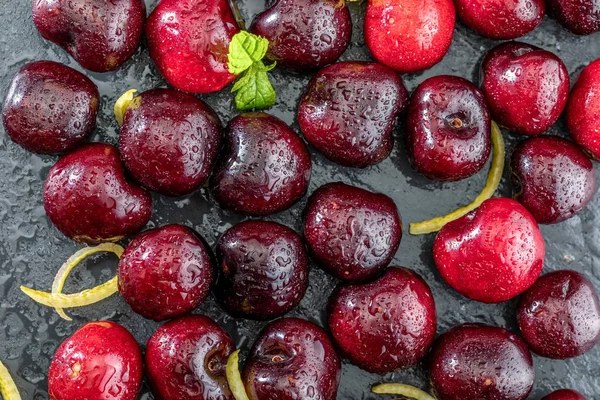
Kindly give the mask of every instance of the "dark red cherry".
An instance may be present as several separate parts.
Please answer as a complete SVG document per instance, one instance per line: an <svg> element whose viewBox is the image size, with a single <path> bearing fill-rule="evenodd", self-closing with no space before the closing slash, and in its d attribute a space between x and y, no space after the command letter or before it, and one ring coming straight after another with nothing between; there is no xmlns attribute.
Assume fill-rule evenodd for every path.
<svg viewBox="0 0 600 400"><path fill-rule="evenodd" d="M589 35L594 33L600 31L600 9L596 0L548 0L547 4L550 16L555 19L565 28L573 33L580 35Z"/></svg>
<svg viewBox="0 0 600 400"><path fill-rule="evenodd" d="M90 244L109 241L117 241L142 229L150 219L152 212L152 198L146 191L126 180L118 151L114 146L101 143L92 143L84 146L61 158L50 170L45 182L43 198L46 214L55 226L68 237L79 242Z"/></svg>
<svg viewBox="0 0 600 400"><path fill-rule="evenodd" d="M261 112L241 114L231 120L226 128L222 153L210 181L210 189L217 202L224 208L240 213L255 215L266 215L287 209L306 193L311 173L311 158L305 143L287 124L275 117Z"/></svg>
<svg viewBox="0 0 600 400"><path fill-rule="evenodd" d="M141 41L146 12L144 0L81 0L77 1L67 0L34 0L33 7L33 22L43 38L56 43L65 50L82 66L89 70L97 72L105 72L115 70L131 57L138 47Z"/></svg>
<svg viewBox="0 0 600 400"><path fill-rule="evenodd" d="M528 44L517 42L508 42L499 45L488 52L482 63L482 89L484 93L494 120L510 130L523 135L533 136L545 132L556 122L566 105L569 92L570 83L567 69L562 60L550 52Z"/></svg>
<svg viewBox="0 0 600 400"><path fill-rule="evenodd" d="M491 122L489 112L483 95L480 90L467 80L459 77L446 75L429 78L419 85L411 96L407 113L406 134L406 143L407 153L412 166L429 179L449 181L461 180L473 175L485 165L491 150Z"/></svg>
<svg viewBox="0 0 600 400"><path fill-rule="evenodd" d="M399 246L402 235L402 222L394 200L383 194L370 192L360 188L337 182L323 185L311 195L305 210L304 236L311 253L321 267L334 276L340 279L353 282L363 281L374 277L380 273L389 265Z"/></svg>
<svg viewBox="0 0 600 400"><path fill-rule="evenodd" d="M544 275L523 295L518 306L518 320L522 335L532 351L544 357L559 359L564 359L578 356L592 349L600 340L600 304L597 292L591 282L584 276L576 271L568 270L561 270Z"/></svg>
<svg viewBox="0 0 600 400"><path fill-rule="evenodd" d="M596 178L592 163L579 147L567 140L558 137L545 135L524 141L513 151L511 165L514 197L531 213L538 223L547 224L561 222L571 217L586 207L592 199L596 190Z"/></svg>
<svg viewBox="0 0 600 400"><path fill-rule="evenodd" d="M267 399L288 400L335 400L341 375L341 362L328 336L322 328L308 321L295 318L284 318L273 322L264 329L255 343L251 351L243 372L243 380L250 400L263 400Z"/></svg>
<svg viewBox="0 0 600 400"><path fill-rule="evenodd" d="M217 256L219 261L220 273L216 288L216 296L227 311L234 316L255 319L272 319L283 315L298 305L304 296L308 285L308 258L300 236L291 229L275 222L259 221L246 221L236 225L225 232L217 244Z"/></svg>
<svg viewBox="0 0 600 400"><path fill-rule="evenodd" d="M92 132L96 125L96 117L99 106L99 95L97 87L89 78L77 71L62 64L51 61L38 61L27 64L20 69L13 79L3 106L2 114L5 130L11 139L29 151L46 154L61 153L71 150L81 144Z"/></svg>
<svg viewBox="0 0 600 400"><path fill-rule="evenodd" d="M429 286L419 275L405 268L389 267L381 277L370 283L341 286L334 292L330 300L328 309L330 330L341 352L354 363L369 372L383 374L416 365L425 355L433 342L436 331L436 313L434 300Z"/></svg>
<svg viewBox="0 0 600 400"><path fill-rule="evenodd" d="M219 149L221 130L221 124L217 115L206 103L190 95L169 89L154 89L143 93L134 98L124 114L124 120L120 135L120 149L124 164L135 179L148 189L170 196L180 196L188 194L199 188L207 181Z"/></svg>
<svg viewBox="0 0 600 400"><path fill-rule="evenodd" d="M584 396L578 392L574 390L568 389L562 389L553 392L546 396L540 400L587 400Z"/></svg>
<svg viewBox="0 0 600 400"><path fill-rule="evenodd" d="M306 140L331 160L345 166L361 168L379 163L389 155L393 146L393 137L392 132L399 114L405 109L408 95L402 80L395 71L380 64L360 62L340 62L327 67L318 72L311 81L300 103L298 111L298 121Z"/></svg>
<svg viewBox="0 0 600 400"><path fill-rule="evenodd" d="M181 225L167 225L162 227L149 230L138 235L129 243L120 259L118 271L119 292L134 311L146 318L160 321L177 317L192 311L202 303L209 294L213 281L213 265L210 252L194 231Z"/></svg>
<svg viewBox="0 0 600 400"><path fill-rule="evenodd" d="M148 341L146 348L145 361L147 377L155 400L235 400L229 388L225 373L225 367L229 356L235 349L235 345L231 337L222 328L209 318L201 315L189 315L166 323L157 329Z"/></svg>

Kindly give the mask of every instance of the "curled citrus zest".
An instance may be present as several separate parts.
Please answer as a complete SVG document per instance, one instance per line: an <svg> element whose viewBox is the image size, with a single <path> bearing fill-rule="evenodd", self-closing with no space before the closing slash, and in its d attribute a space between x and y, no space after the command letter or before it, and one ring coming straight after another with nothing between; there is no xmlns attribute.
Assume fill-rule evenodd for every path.
<svg viewBox="0 0 600 400"><path fill-rule="evenodd" d="M119 258L120 258L124 250L120 245L109 243L103 243L94 247L86 247L81 249L71 256L60 268L55 277L52 287L52 294L60 294L64 287L66 281L72 269L80 263L84 259L93 254L100 252L112 252ZM65 320L71 321L72 319L65 314L63 308L56 308L56 312Z"/></svg>
<svg viewBox="0 0 600 400"><path fill-rule="evenodd" d="M229 356L226 367L226 376L228 384L233 395L236 400L250 400L246 392L241 376L239 369L239 350L237 350Z"/></svg>
<svg viewBox="0 0 600 400"><path fill-rule="evenodd" d="M395 383L390 383L388 384L383 384L377 385L372 388L373 393L382 394L388 394L399 395L411 398L417 400L436 400L435 398L422 390L410 385Z"/></svg>
<svg viewBox="0 0 600 400"><path fill-rule="evenodd" d="M17 387L8 370L1 361L0 364L0 392L2 399L7 400L21 400L21 397Z"/></svg>
<svg viewBox="0 0 600 400"><path fill-rule="evenodd" d="M130 89L122 95L119 98L115 103L114 110L115 118L119 126L123 126L124 118L125 113L132 101L135 97L136 89Z"/></svg>
<svg viewBox="0 0 600 400"><path fill-rule="evenodd" d="M410 234L415 235L426 234L439 231L446 224L462 217L480 206L486 200L492 197L498 188L503 173L505 160L505 146L501 131L496 123L492 121L491 135L493 146L493 159L487 179L486 185L480 194L471 203L448 214L425 221L410 224Z"/></svg>

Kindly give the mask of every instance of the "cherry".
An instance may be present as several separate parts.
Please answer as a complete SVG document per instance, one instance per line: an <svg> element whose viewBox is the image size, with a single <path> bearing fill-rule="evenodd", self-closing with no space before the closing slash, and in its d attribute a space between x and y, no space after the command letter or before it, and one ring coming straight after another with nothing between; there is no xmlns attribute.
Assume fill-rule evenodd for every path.
<svg viewBox="0 0 600 400"><path fill-rule="evenodd" d="M495 121L512 131L525 135L531 136L541 134L547 130L556 122L567 103L570 84L568 72L562 60L550 52L528 44L517 42L508 42L499 45L488 52L482 63L482 88Z"/></svg>
<svg viewBox="0 0 600 400"><path fill-rule="evenodd" d="M221 124L217 115L207 104L190 95L168 89L154 89L143 93L133 99L131 104L126 110L120 136L120 148L123 161L131 175L148 189L170 196L182 196L195 191L207 181L219 149L221 130Z"/></svg>
<svg viewBox="0 0 600 400"><path fill-rule="evenodd" d="M473 0L458 0L455 2L458 15L463 22L477 33L485 37L498 40L507 40L519 38L534 30L541 22L545 14L546 6L543 0L485 0L481 1Z"/></svg>
<svg viewBox="0 0 600 400"><path fill-rule="evenodd" d="M118 272L119 292L134 311L146 318L158 321L174 318L192 311L202 303L209 294L213 281L213 266L210 251L194 231L181 225L167 225L162 227L149 230L137 235L129 244L120 258Z"/></svg>
<svg viewBox="0 0 600 400"><path fill-rule="evenodd" d="M329 304L329 326L334 339L344 355L357 365L369 372L383 374L416 365L426 354L434 339L436 330L436 313L434 300L429 286L419 275L405 268L389 267L381 277L370 283L349 285L338 287L331 297Z"/></svg>
<svg viewBox="0 0 600 400"><path fill-rule="evenodd" d="M578 392L574 390L568 389L562 389L553 392L546 396L540 400L587 400L584 396Z"/></svg>
<svg viewBox="0 0 600 400"><path fill-rule="evenodd" d="M600 340L600 303L596 292L591 282L584 276L576 271L568 270L561 270L544 275L523 295L518 306L518 320L522 335L529 346L534 352L544 357L559 359L564 359L578 356L592 349Z"/></svg>
<svg viewBox="0 0 600 400"><path fill-rule="evenodd" d="M341 362L329 338L323 329L308 321L295 318L284 318L273 322L264 329L255 343L251 351L243 372L243 379L248 396L252 400L276 399L281 400L335 400L341 375Z"/></svg>
<svg viewBox="0 0 600 400"><path fill-rule="evenodd" d="M451 45L454 30L456 15L454 4L451 0L433 0L425 2L418 0L369 0L365 17L364 33L366 44L374 58L378 61L402 73L415 72L429 68L441 61Z"/></svg>
<svg viewBox="0 0 600 400"><path fill-rule="evenodd" d="M483 202L478 209L444 226L435 239L433 252L434 260L444 280L457 291L468 298L486 303L499 303L515 297L530 287L538 277L542 269L545 255L545 246L543 237L535 220L523 206L514 200L503 198L493 198Z"/></svg>
<svg viewBox="0 0 600 400"><path fill-rule="evenodd" d="M225 374L225 367L229 356L235 349L235 345L230 335L208 317L200 315L189 315L166 323L157 329L147 342L145 359L146 371L153 396L157 400L235 400L229 388Z"/></svg>
<svg viewBox="0 0 600 400"><path fill-rule="evenodd" d="M234 316L255 319L272 319L285 314L298 305L304 296L308 285L308 259L301 239L298 234L291 229L275 222L259 221L245 221L234 226L223 234L217 244L217 254L219 261L220 273L216 289L216 296L227 311Z"/></svg>
<svg viewBox="0 0 600 400"><path fill-rule="evenodd" d="M517 336L503 328L479 324L464 324L450 330L439 337L434 344L430 357L430 378L434 392L438 400L462 400L469 399L490 400L525 400L533 387L534 371L532 357L525 343Z"/></svg>
<svg viewBox="0 0 600 400"><path fill-rule="evenodd" d="M146 225L152 215L152 198L146 191L126 180L117 149L111 145L100 143L92 143L84 146L61 158L50 170L45 182L43 198L45 211L52 223L66 236L76 241L91 244L102 242L119 240L138 231Z"/></svg>
<svg viewBox="0 0 600 400"><path fill-rule="evenodd" d="M344 166L362 168L379 163L389 155L393 146L392 132L398 116L406 107L408 93L399 75L391 69L380 64L360 62L341 62L329 66L319 71L311 81L300 103L298 111L298 122L306 139L328 158Z"/></svg>
<svg viewBox="0 0 600 400"><path fill-rule="evenodd" d="M105 72L115 70L131 57L138 47L141 41L146 12L144 0L81 0L76 2L65 0L35 0L33 4L33 22L43 38L57 44L69 53L82 67L95 72Z"/></svg>
<svg viewBox="0 0 600 400"><path fill-rule="evenodd" d="M558 137L546 135L532 138L523 142L513 151L511 165L514 196L532 215L538 223L549 224L563 221L571 217L586 207L592 199L596 190L596 178L592 163L579 147L567 140Z"/></svg>
<svg viewBox="0 0 600 400"><path fill-rule="evenodd" d="M389 265L399 246L402 235L402 222L394 201L384 194L375 193L339 182L334 182L320 187L310 196L305 211L304 236L310 252L319 264L330 274L345 281L356 282L367 280L379 274Z"/></svg>
<svg viewBox="0 0 600 400"><path fill-rule="evenodd" d="M240 213L256 215L266 215L287 209L303 196L307 192L311 171L311 159L307 147L299 136L281 120L265 113L257 112L241 114L230 121L225 131L224 147L210 180L210 190L221 207Z"/></svg>
<svg viewBox="0 0 600 400"><path fill-rule="evenodd" d="M593 159L600 160L600 58L589 64L580 74L571 92L566 110L566 121L570 134L574 141L582 147Z"/></svg>
<svg viewBox="0 0 600 400"><path fill-rule="evenodd" d="M270 8L257 15L250 28L251 32L270 40L267 57L282 67L304 71L309 71L321 68L336 61L346 49L350 43L352 32L352 23L350 13L344 0L276 0Z"/></svg>
<svg viewBox="0 0 600 400"><path fill-rule="evenodd" d="M491 122L489 112L483 95L480 90L467 80L459 77L444 75L430 78L421 83L412 94L407 112L406 135L407 153L412 166L429 179L449 181L461 180L473 175L485 165L491 150Z"/></svg>
<svg viewBox="0 0 600 400"><path fill-rule="evenodd" d="M134 337L123 327L116 323L108 321L100 321L85 324L59 346L51 362L48 373L48 393L51 399L64 400L98 399L125 400L135 400L142 383L142 353Z"/></svg>
<svg viewBox="0 0 600 400"><path fill-rule="evenodd" d="M573 33L580 35L589 35L594 33L600 31L600 8L598 8L598 3L594 0L548 0L547 4L550 16L555 19L565 28Z"/></svg>
<svg viewBox="0 0 600 400"><path fill-rule="evenodd" d="M146 35L150 56L168 83L177 89L193 93L208 93L221 90L235 79L235 75L229 73L227 65L229 44L234 35L240 31L230 6L228 0L161 0L149 17L146 26Z"/></svg>

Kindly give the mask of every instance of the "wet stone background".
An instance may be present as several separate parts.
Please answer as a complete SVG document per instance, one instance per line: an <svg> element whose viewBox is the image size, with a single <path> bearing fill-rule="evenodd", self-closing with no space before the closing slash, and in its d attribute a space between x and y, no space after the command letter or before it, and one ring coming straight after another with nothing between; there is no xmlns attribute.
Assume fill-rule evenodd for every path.
<svg viewBox="0 0 600 400"><path fill-rule="evenodd" d="M2 131L0 137L0 358L12 373L24 399L47 400L46 370L58 344L88 320L111 319L127 327L143 346L158 324L134 314L118 294L92 307L69 310L74 322L63 321L53 310L36 304L19 291L20 284L48 291L54 275L62 262L80 247L56 230L45 215L42 202L42 185L49 169L57 158L32 154L12 143ZM514 300L498 305L487 305L471 301L456 293L443 282L437 272L431 255L433 236L409 236L407 223L426 219L450 211L472 199L484 185L487 167L474 177L457 183L434 183L419 175L409 166L402 143L402 129L400 125L395 132L397 140L391 156L379 165L362 170L343 168L330 162L313 150L313 172L309 193L327 182L342 181L389 195L395 200L405 223L403 240L392 264L411 268L423 276L434 293L439 319L438 334L462 322L479 322L503 326L517 333ZM4 98L13 75L27 62L45 59L54 60L83 71L62 49L42 39L31 21L31 0L0 0L0 99ZM542 226L547 248L545 271L569 268L585 273L600 290L600 198L599 194L590 206L574 218L554 226ZM103 99L94 140L117 144L118 129L112 114L113 102L129 87L142 91L165 85L143 45L131 59L115 73L99 74L85 72L98 86ZM188 197L173 199L154 195L155 212L149 227L181 222L196 229L212 245L225 230L246 217L220 210L204 188ZM584 356L566 361L553 361L535 356L536 380L531 399L538 399L553 390L564 387L578 389L590 399L600 399L600 345ZM495 45L495 41L484 39L458 22L451 49L442 62L426 72L403 76L410 91L426 78L442 74L460 75L477 83L479 64L485 52ZM521 40L554 52L565 61L573 81L587 63L600 56L600 34L577 38L550 19L545 18L541 26ZM427 388L427 375L422 366L382 376L367 373L345 362L338 399L377 399L369 390L374 383L400 381ZM294 112L310 77L276 70L271 73L279 96L277 104L270 112L297 128ZM298 308L289 314L325 324L325 303L337 282L313 265L308 292ZM243 351L247 351L264 323L233 319L220 310L212 297L195 312L209 315L226 328ZM101 255L78 267L65 287L67 292L87 288L109 279L115 272L115 258ZM342 60L370 60L362 35L362 18L367 3L350 3L354 25L353 42ZM230 93L224 92L201 97L216 109L224 123L236 114ZM300 231L305 198L289 210L267 217ZM248 22L265 7L265 0L238 0L242 14ZM507 156L521 138L504 131L507 144ZM506 170L498 195L511 196ZM549 132L566 137L562 119ZM139 399L153 399L145 384ZM157 0L146 0L150 13Z"/></svg>

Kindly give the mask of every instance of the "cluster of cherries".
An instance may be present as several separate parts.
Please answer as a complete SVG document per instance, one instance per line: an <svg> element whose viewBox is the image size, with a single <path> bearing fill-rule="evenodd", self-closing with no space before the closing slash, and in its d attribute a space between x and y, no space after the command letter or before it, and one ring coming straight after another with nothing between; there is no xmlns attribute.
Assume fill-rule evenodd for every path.
<svg viewBox="0 0 600 400"><path fill-rule="evenodd" d="M263 329L247 358L241 377L250 400L335 400L341 373L340 354L367 371L382 374L416 365L430 352L428 364L433 390L438 400L525 400L535 378L530 349L544 357L563 359L584 354L600 340L600 301L591 283L577 271L563 270L541 276L546 249L538 224L558 223L572 217L590 202L597 187L591 158L600 159L600 59L586 67L569 95L569 72L555 54L524 43L506 42L489 51L482 63L481 88L457 76L438 76L423 81L410 96L397 72L412 72L430 67L442 58L451 44L456 14L479 34L496 39L514 39L536 28L546 12L542 0L431 0L370 0L365 13L365 41L378 63L336 61L349 45L352 28L350 13L344 0L279 0L257 17L249 30L270 40L268 57L281 67L316 72L300 102L297 118L305 140L339 165L362 168L375 165L390 155L397 118L405 114L406 153L414 168L432 180L455 181L472 176L484 166L490 156L492 119L512 131L529 137L513 151L511 166L515 199L487 199L478 209L445 225L434 240L434 261L445 281L465 297L485 303L500 303L522 294L517 313L522 338L500 327L465 323L435 339L437 321L433 294L425 281L410 269L389 266L401 242L402 222L396 206L390 197L338 182L324 185L311 194L304 213L303 237L275 221L247 220L228 229L216 244L216 260L200 235L185 226L168 224L136 235L120 258L118 272L119 292L135 312L155 321L169 320L148 340L145 356L146 371L155 399L234 400L224 369L235 346L230 336L208 316L188 315L213 291L221 306L234 317L260 320L278 319L299 304L308 287L309 258L343 282L330 297L328 313L329 334L314 323L296 318L280 318ZM172 89L152 89L133 97L123 111L118 148L104 143L83 144L94 129L100 101L97 86L83 74L56 62L40 61L25 65L14 78L2 110L5 130L14 141L30 151L47 154L66 153L50 170L44 186L44 207L51 222L69 238L89 245L120 240L141 231L152 215L152 199L147 189L167 196L186 196L206 184L221 208L260 217L287 209L306 194L311 174L311 155L302 138L281 120L262 112L239 114L223 128L217 114L207 104L192 95L220 90L237 78L227 70L227 44L241 28L226 0L162 0L146 21L143 0L35 1L32 18L43 37L62 46L86 69L103 72L116 69L136 51L145 27L150 55ZM49 369L49 393L52 399L135 399L142 380L142 354L133 336L118 324L105 321L86 324L59 347ZM600 12L587 0L552 0L547 3L554 18L577 35L600 31ZM573 141L541 134L550 128L564 111ZM562 390L545 397L549 400L585 399L574 391Z"/></svg>

